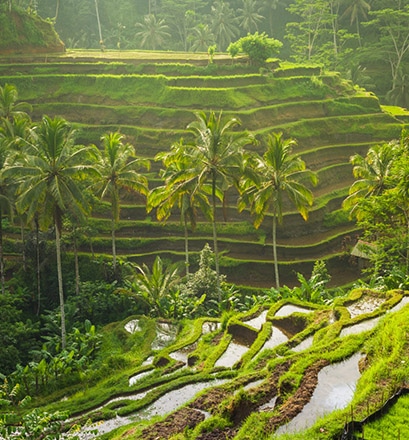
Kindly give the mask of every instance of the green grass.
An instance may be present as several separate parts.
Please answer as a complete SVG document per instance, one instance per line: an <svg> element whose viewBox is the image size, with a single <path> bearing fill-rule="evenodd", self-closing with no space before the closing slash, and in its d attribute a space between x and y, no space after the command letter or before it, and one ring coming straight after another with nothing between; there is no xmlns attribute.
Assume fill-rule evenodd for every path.
<svg viewBox="0 0 409 440"><path fill-rule="evenodd" d="M365 440L392 440L409 438L409 427L407 421L407 417L409 410L409 395L405 395L400 397L391 407L384 416L379 419L365 425L364 430Z"/></svg>

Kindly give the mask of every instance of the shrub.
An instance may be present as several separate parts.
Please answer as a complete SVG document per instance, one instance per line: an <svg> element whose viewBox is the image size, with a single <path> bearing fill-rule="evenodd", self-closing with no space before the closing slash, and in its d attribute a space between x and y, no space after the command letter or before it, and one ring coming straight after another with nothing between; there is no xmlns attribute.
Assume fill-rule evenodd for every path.
<svg viewBox="0 0 409 440"><path fill-rule="evenodd" d="M236 56L240 50L248 55L251 64L262 65L270 58L278 54L282 46L282 42L273 38L269 38L264 31L261 35L257 32L253 34L249 34L230 44L227 50L232 57Z"/></svg>

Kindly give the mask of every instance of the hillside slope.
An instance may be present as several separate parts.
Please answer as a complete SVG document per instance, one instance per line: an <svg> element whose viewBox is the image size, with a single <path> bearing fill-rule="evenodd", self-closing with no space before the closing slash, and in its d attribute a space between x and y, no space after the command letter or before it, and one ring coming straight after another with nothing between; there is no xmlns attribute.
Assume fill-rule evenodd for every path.
<svg viewBox="0 0 409 440"><path fill-rule="evenodd" d="M349 158L354 153L364 154L371 145L398 137L404 123L382 110L377 97L357 88L334 72L322 72L316 67L303 67L286 64L276 65L261 72L244 64L231 65L231 60L219 55L213 65L207 65L206 55L189 54L107 53L74 52L58 57L48 57L46 62L37 58L4 58L0 67L1 83L13 83L18 87L20 99L33 104L33 119L39 119L43 114L63 116L79 129L79 140L84 143L98 143L100 136L109 130L120 130L136 148L139 155L152 159L157 152L167 150L173 142L187 136L186 127L194 118L194 110L223 110L224 115L238 117L242 122L242 128L250 131L260 138L268 132L280 131L298 141L297 150L310 168L318 173L320 183L314 188L315 202L307 223L289 205L278 233L281 280L290 285L296 282L295 271L308 276L316 259L325 259L335 285L346 284L358 275L356 266L350 262L348 251L354 243L357 232L355 227L339 209L353 179ZM248 213L238 214L235 205L237 195L231 192L226 223L220 223L220 249L223 254L220 266L230 281L239 284L268 287L272 285L271 225L268 217L257 232L252 226ZM123 200L122 223L119 232L118 252L134 261L150 262L157 254L173 260L183 260L183 236L176 212L166 226L157 224L152 216L147 216L143 201L130 197ZM211 242L211 230L204 222L191 235L191 249L197 254L207 241ZM94 242L95 252L109 253L109 234L100 229ZM151 186L157 185L160 164L152 163ZM108 218L108 210L101 209L98 216ZM262 144L256 148L260 153L264 150ZM219 222L224 219L220 209Z"/></svg>
<svg viewBox="0 0 409 440"><path fill-rule="evenodd" d="M30 14L23 10L14 8L10 11L4 7L0 10L0 27L1 31L0 48L0 55L21 53L22 54L45 53L53 53L64 52L65 48L63 43L55 31L53 25L49 22L42 19L38 16L34 14Z"/></svg>
<svg viewBox="0 0 409 440"><path fill-rule="evenodd" d="M68 411L72 414L67 426L92 420L97 423L87 429L95 429L102 439L181 440L255 440L287 439L298 440L333 440L358 438L363 426L382 416L391 404L389 400L397 391L406 390L408 340L404 335L408 332L409 297L402 291L377 292L358 288L344 298L338 299L330 306L319 306L308 303L282 301L241 314L233 314L221 320L202 318L192 321L185 320L177 326L145 317L129 317L123 322L113 323L105 328L102 349L111 363L118 361L117 368L105 377L89 386L82 384L56 391L46 399L48 410ZM380 431L378 438L390 439L403 438L409 434L407 424ZM95 438L85 434L85 427L80 438Z"/></svg>

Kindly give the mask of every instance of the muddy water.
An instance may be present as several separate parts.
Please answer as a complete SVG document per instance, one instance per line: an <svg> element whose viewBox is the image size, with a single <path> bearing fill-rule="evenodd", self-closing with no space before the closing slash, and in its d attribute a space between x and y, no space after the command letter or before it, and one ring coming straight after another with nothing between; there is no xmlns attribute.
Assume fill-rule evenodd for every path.
<svg viewBox="0 0 409 440"><path fill-rule="evenodd" d="M321 417L335 410L345 408L352 399L360 373L358 367L358 363L362 355L357 353L345 361L325 367L318 373L318 384L310 400L299 414L287 424L279 428L276 433L279 434L297 432L309 428Z"/></svg>
<svg viewBox="0 0 409 440"><path fill-rule="evenodd" d="M219 329L221 325L219 322L212 322L208 321L210 322L204 322L202 326L202 334L205 334L213 332Z"/></svg>
<svg viewBox="0 0 409 440"><path fill-rule="evenodd" d="M92 426L92 429L97 429L98 432L95 436L90 434L82 433L79 438L82 440L88 440L109 432L119 427L135 422L143 420L148 420L153 417L159 415L163 416L174 411L194 398L197 393L209 388L221 385L227 381L227 379L215 379L217 380L186 385L181 388L173 390L161 397L144 409L130 416L124 417L117 416L113 419L98 423Z"/></svg>
<svg viewBox="0 0 409 440"><path fill-rule="evenodd" d="M193 352L197 347L197 343L193 343L193 344L186 346L181 349L170 353L169 356L173 359L183 363L187 364L189 354Z"/></svg>
<svg viewBox="0 0 409 440"><path fill-rule="evenodd" d="M355 302L349 306L347 308L351 318L375 311L381 304L385 302L385 298L379 298L370 296L372 297L365 297L360 300Z"/></svg>
<svg viewBox="0 0 409 440"><path fill-rule="evenodd" d="M364 321L347 327L345 327L341 330L340 337L356 334L373 329L378 323L381 318L386 315L383 315L370 319ZM386 314L391 313L398 311L406 305L409 304L409 296L404 296L401 301L389 310Z"/></svg>

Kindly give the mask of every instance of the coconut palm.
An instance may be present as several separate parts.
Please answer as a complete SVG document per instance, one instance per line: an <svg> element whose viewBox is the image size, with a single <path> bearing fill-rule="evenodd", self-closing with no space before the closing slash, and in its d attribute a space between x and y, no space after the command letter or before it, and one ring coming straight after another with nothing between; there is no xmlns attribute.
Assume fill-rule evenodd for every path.
<svg viewBox="0 0 409 440"><path fill-rule="evenodd" d="M120 216L120 194L122 190L130 191L144 195L148 195L148 184L146 176L142 175L137 171L141 168L149 169L150 164L148 160L136 157L135 152L135 148L131 145L123 142L123 136L117 132L111 132L102 136L101 139L103 149L100 153L97 159L96 169L98 170L99 176L97 180L91 187L100 195L101 199L108 198L111 204L112 236L112 246L113 268L116 269L116 240L115 233Z"/></svg>
<svg viewBox="0 0 409 440"><path fill-rule="evenodd" d="M7 175L17 175L19 179L18 197L16 204L18 212L27 214L27 221L31 221L38 216L40 226L47 229L52 223L55 230L55 238L59 296L61 319L61 331L62 349L66 344L66 333L63 280L61 258L61 241L62 221L65 213L69 211L72 216L82 217L88 208L80 183L92 169L88 160L91 148L75 145L74 138L74 132L64 119L57 117L53 119L45 115L38 126L34 127L32 134L32 142L27 148L26 154L21 162L6 169Z"/></svg>
<svg viewBox="0 0 409 440"><path fill-rule="evenodd" d="M382 194L389 186L388 181L392 176L394 169L394 162L396 158L399 146L397 143L392 141L392 142L371 147L365 157L358 154L351 157L350 161L353 166L353 174L356 179L350 188L348 197L344 200L343 204L344 208L349 209L352 216L360 217L360 211L359 206L361 201L370 197Z"/></svg>
<svg viewBox="0 0 409 440"><path fill-rule="evenodd" d="M13 196L14 194L13 179L4 175L5 171L9 165L8 160L11 155L10 144L9 140L5 137L0 137L0 275L1 291L3 295L5 292L5 272L4 259L3 236L3 217L6 216L12 219L14 210L14 203Z"/></svg>
<svg viewBox="0 0 409 440"><path fill-rule="evenodd" d="M284 139L282 133L273 133L267 137L267 149L262 157L257 156L253 159L255 172L251 178L244 179L242 183L242 192L238 206L240 211L249 205L251 213L255 216L254 223L258 229L268 212L272 214L272 230L273 252L276 288L280 288L277 253L276 232L277 224L283 222L283 200L285 196L290 200L304 219L308 219L308 208L312 205L313 197L312 191L303 184L308 178L314 185L316 181L316 175L307 169L305 163L297 154L293 154L292 150L296 143L293 139Z"/></svg>
<svg viewBox="0 0 409 440"><path fill-rule="evenodd" d="M155 50L163 46L166 41L170 38L169 27L165 23L164 19L157 19L155 15L151 14L144 16L143 23L137 23L136 27L141 30L135 34L137 38L141 40L141 47L148 49Z"/></svg>
<svg viewBox="0 0 409 440"><path fill-rule="evenodd" d="M356 30L358 37L359 45L361 45L360 29L359 25L361 20L368 18L368 13L371 9L371 5L367 1L363 0L344 0L346 8L342 14L341 19L345 17L349 17L350 21L350 25L356 24Z"/></svg>
<svg viewBox="0 0 409 440"><path fill-rule="evenodd" d="M241 29L242 28L249 33L253 33L258 30L258 24L263 20L263 16L259 14L261 9L258 5L257 0L243 0L243 7L237 10L239 14L238 18Z"/></svg>
<svg viewBox="0 0 409 440"><path fill-rule="evenodd" d="M32 110L31 109L31 105L25 102L18 102L18 93L17 89L14 85L10 84L5 84L2 88L0 85L0 118L3 126L6 121L12 122L16 117L21 116L27 117L26 109L28 111Z"/></svg>
<svg viewBox="0 0 409 440"><path fill-rule="evenodd" d="M236 20L233 11L230 7L228 3L220 0L216 0L211 8L211 17L212 29L216 39L218 49L222 51L226 49L231 42L237 35L237 30Z"/></svg>
<svg viewBox="0 0 409 440"><path fill-rule="evenodd" d="M215 256L215 265L218 281L220 277L216 221L216 198L223 199L226 192L234 183L238 181L243 171L243 165L244 147L254 141L253 137L246 132L232 133L232 129L240 124L239 119L230 118L223 122L221 111L217 117L212 110L207 117L204 111L195 113L196 120L189 124L188 128L195 136L195 142L184 151L192 167L187 174L187 179L196 181L196 186L194 193L202 191L210 185L214 250ZM220 284L218 287L220 296Z"/></svg>
<svg viewBox="0 0 409 440"><path fill-rule="evenodd" d="M192 29L192 33L190 37L191 42L192 42L191 46L191 50L195 52L206 52L209 47L214 44L214 36L210 29L209 24L199 24Z"/></svg>
<svg viewBox="0 0 409 440"><path fill-rule="evenodd" d="M184 229L185 249L185 261L186 275L189 275L189 256L188 233L188 224L194 231L197 222L198 210L205 214L206 218L210 218L210 205L206 191L195 191L197 183L195 178L198 175L194 173L193 178L187 178L191 164L188 157L184 153L185 145L182 142L172 145L170 152L159 153L154 160L161 160L165 168L160 174L165 183L155 188L149 193L147 206L148 212L153 208L157 208L157 216L158 220L167 220L170 216L175 205L178 207L183 225Z"/></svg>
<svg viewBox="0 0 409 440"><path fill-rule="evenodd" d="M280 6L284 9L288 6L281 0L268 0L270 1L262 2L262 7L263 15L267 18L268 24L268 34L270 35L274 35L275 31L273 21L274 23L274 16L276 16L280 13L278 10Z"/></svg>

